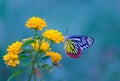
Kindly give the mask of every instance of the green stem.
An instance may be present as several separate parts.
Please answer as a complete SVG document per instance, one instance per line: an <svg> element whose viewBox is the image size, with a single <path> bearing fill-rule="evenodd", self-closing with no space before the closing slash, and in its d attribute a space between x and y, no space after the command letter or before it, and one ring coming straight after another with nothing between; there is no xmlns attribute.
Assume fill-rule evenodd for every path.
<svg viewBox="0 0 120 81"><path fill-rule="evenodd" d="M34 67L35 63L35 60L33 63L32 70L34 77L34 81L36 81L36 75Z"/></svg>
<svg viewBox="0 0 120 81"><path fill-rule="evenodd" d="M48 68L48 69L41 79L40 81L44 81L43 80L49 72L50 70L50 68Z"/></svg>
<svg viewBox="0 0 120 81"><path fill-rule="evenodd" d="M37 29L35 29L35 34L34 34L36 37L37 33Z"/></svg>
<svg viewBox="0 0 120 81"><path fill-rule="evenodd" d="M30 56L32 63L32 68L29 76L28 81L31 81L32 73L34 77L34 81L36 81L36 75L34 67L35 65L35 58L33 58L33 56L30 52Z"/></svg>
<svg viewBox="0 0 120 81"><path fill-rule="evenodd" d="M38 50L37 53L33 55L30 53L30 57L32 62L32 68L28 78L28 81L32 81L31 80L32 75L33 73L34 81L36 81L36 73L34 68L35 66L36 61L38 54ZM38 34L37 35L37 30L35 30L35 33L33 38L37 39L36 38L36 37ZM36 42L34 47L35 49L36 46Z"/></svg>
<svg viewBox="0 0 120 81"><path fill-rule="evenodd" d="M28 81L31 81L32 73L32 68L31 71L29 75Z"/></svg>
<svg viewBox="0 0 120 81"><path fill-rule="evenodd" d="M31 81L32 73L33 73L33 69L32 68L28 78L28 81ZM33 61L33 57L31 53L30 52L30 56L32 63ZM33 65L32 66L33 68Z"/></svg>
<svg viewBox="0 0 120 81"><path fill-rule="evenodd" d="M39 45L37 53L35 55L35 63L39 58L38 54L39 54L41 43L40 39L39 41Z"/></svg>
<svg viewBox="0 0 120 81"><path fill-rule="evenodd" d="M35 40L37 35L38 37L37 29L35 29L34 32L35 32L33 37Z"/></svg>
<svg viewBox="0 0 120 81"><path fill-rule="evenodd" d="M16 71L15 67L12 67L13 71L14 74ZM16 77L15 75L15 79L16 81Z"/></svg>
<svg viewBox="0 0 120 81"><path fill-rule="evenodd" d="M35 62L36 64L38 54L39 54L40 45L39 43L38 51L36 53L32 62L33 62L32 69L33 74L34 78L34 81L36 81L36 73L34 68L35 66ZM36 44L36 43L35 42L35 44ZM36 46L35 45L35 47L36 47Z"/></svg>
<svg viewBox="0 0 120 81"><path fill-rule="evenodd" d="M34 81L36 81L36 75L34 67L35 65L35 61L32 60L33 64L32 63L32 68L29 76L28 81L31 81L32 73L34 77Z"/></svg>

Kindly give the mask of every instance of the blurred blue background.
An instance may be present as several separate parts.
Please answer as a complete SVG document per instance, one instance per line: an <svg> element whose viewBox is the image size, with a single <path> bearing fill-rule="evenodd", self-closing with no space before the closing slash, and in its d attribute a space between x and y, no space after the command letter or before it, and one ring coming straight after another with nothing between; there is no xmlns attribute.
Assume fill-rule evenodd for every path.
<svg viewBox="0 0 120 81"><path fill-rule="evenodd" d="M33 16L38 16L45 19L48 25L48 28L57 29L62 32L63 32L64 36L66 33L66 29L67 27L68 31L67 35L87 35L95 38L95 43L88 49L84 51L83 52L83 56L78 59L72 59L67 56L63 48L63 44L58 45L54 45L53 48L54 50L59 52L62 54L63 58L61 62L62 66L61 68L57 68L48 75L46 81L120 81L120 0L0 0L0 81L7 81L7 79L11 74L11 69L7 67L4 63L2 59L2 56L6 54L6 47L17 40L21 40L27 37L29 37L33 35L33 31L30 29L28 29L24 26L27 19ZM25 76L20 78L19 81L27 81L27 79L28 75ZM19 75L22 76L24 75Z"/></svg>

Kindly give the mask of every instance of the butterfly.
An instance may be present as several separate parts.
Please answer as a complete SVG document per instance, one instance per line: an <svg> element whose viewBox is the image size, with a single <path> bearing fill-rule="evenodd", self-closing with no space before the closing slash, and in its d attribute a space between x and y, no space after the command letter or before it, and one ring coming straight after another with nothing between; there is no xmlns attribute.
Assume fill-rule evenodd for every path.
<svg viewBox="0 0 120 81"><path fill-rule="evenodd" d="M65 39L64 45L64 49L65 49L68 56L72 58L79 58L81 55L82 54L81 51L88 48L93 44L94 40L92 37L86 36L66 36Z"/></svg>

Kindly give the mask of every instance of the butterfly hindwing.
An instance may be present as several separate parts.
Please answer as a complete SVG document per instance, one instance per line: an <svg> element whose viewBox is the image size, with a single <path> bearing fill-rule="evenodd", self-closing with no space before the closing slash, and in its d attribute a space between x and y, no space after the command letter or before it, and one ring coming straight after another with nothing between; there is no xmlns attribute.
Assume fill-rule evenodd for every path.
<svg viewBox="0 0 120 81"><path fill-rule="evenodd" d="M69 40L65 42L65 50L68 52L76 54L78 51L77 49L78 47L73 41Z"/></svg>
<svg viewBox="0 0 120 81"><path fill-rule="evenodd" d="M71 41L71 39L69 39L66 41L65 42L64 46L68 56L72 57L73 58L77 58L81 56L81 50L78 46L74 41Z"/></svg>

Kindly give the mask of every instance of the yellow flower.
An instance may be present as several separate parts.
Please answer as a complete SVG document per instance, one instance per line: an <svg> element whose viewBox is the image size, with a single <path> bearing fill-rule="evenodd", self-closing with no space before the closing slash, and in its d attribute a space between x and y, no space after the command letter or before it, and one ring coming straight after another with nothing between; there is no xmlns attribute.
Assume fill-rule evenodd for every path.
<svg viewBox="0 0 120 81"><path fill-rule="evenodd" d="M47 27L47 25L44 19L37 17L31 17L33 18L28 18L30 19L26 22L25 26L29 28L41 30L45 27Z"/></svg>
<svg viewBox="0 0 120 81"><path fill-rule="evenodd" d="M16 41L16 42L9 46L8 47L7 51L10 52L17 54L18 54L23 50L20 50L21 47L23 43L18 41Z"/></svg>
<svg viewBox="0 0 120 81"><path fill-rule="evenodd" d="M40 41L38 40L36 40L36 43L33 43L32 46L34 50L38 51L38 49L40 48L41 51L45 51L49 49L49 50L52 49L48 47L50 47L50 44L47 42L43 40L40 46L39 48L39 44Z"/></svg>
<svg viewBox="0 0 120 81"><path fill-rule="evenodd" d="M5 65L6 63L9 67L10 66L14 67L19 64L20 62L18 59L19 55L18 57L18 54L15 54L11 52L9 52L9 53L3 56L3 60L5 61Z"/></svg>
<svg viewBox="0 0 120 81"><path fill-rule="evenodd" d="M23 50L20 49L22 45L22 42L16 41L16 42L9 46L8 47L7 51L8 53L7 54L3 56L3 60L6 62L4 63L10 66L14 67L20 63L19 58L18 60L19 55L18 54Z"/></svg>
<svg viewBox="0 0 120 81"><path fill-rule="evenodd" d="M60 32L57 30L49 29L51 30L47 30L42 34L43 36L44 37L56 43L64 42L64 37L61 32Z"/></svg>
<svg viewBox="0 0 120 81"><path fill-rule="evenodd" d="M62 58L61 54L57 53L58 52L49 51L47 53L46 51L46 56L50 56L52 60L53 63L58 63Z"/></svg>
<svg viewBox="0 0 120 81"><path fill-rule="evenodd" d="M48 50L48 47L50 51L51 48L49 48L50 46L50 44L48 42L44 41L43 41L40 47L40 51L41 50L45 51Z"/></svg>

